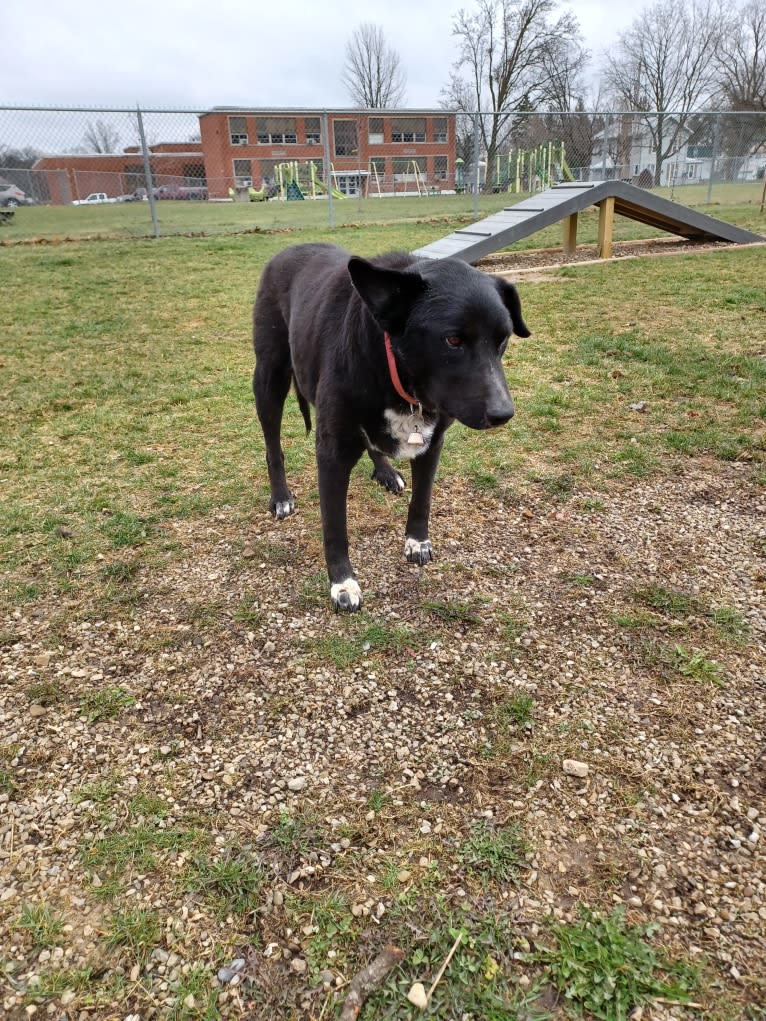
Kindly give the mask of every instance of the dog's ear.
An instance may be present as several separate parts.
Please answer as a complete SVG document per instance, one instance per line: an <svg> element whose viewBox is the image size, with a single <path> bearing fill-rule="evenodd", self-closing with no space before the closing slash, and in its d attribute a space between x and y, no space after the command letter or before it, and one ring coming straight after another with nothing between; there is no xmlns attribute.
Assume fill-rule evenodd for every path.
<svg viewBox="0 0 766 1021"><path fill-rule="evenodd" d="M348 269L353 285L381 327L389 331L398 331L403 328L414 303L425 292L427 285L423 278L417 273L381 268L359 257L352 257L348 264Z"/></svg>
<svg viewBox="0 0 766 1021"><path fill-rule="evenodd" d="M519 337L524 338L531 336L531 332L524 321L521 310L521 305L518 293L513 284L508 281L501 278L495 278L497 287L503 302L510 314L513 328L513 333Z"/></svg>

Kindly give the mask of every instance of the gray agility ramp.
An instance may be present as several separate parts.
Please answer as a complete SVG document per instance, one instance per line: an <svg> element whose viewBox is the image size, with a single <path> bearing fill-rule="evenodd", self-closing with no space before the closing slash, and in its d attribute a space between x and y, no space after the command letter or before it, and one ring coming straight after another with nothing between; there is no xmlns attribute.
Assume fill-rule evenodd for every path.
<svg viewBox="0 0 766 1021"><path fill-rule="evenodd" d="M592 184L574 183L559 184L415 251L415 256L435 259L454 256L472 264L486 256L559 221L566 221L564 229L564 251L573 252L576 242L577 214L592 205L599 205L599 249L601 257L608 258L611 254L613 215L620 215L685 238L697 241L725 241L737 244L748 244L766 241L764 237L655 195L633 185L618 180Z"/></svg>

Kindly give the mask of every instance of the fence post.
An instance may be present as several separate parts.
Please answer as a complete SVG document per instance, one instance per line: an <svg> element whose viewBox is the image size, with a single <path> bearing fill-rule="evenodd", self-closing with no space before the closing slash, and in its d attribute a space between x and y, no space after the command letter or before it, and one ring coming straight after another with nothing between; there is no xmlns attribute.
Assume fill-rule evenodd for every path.
<svg viewBox="0 0 766 1021"><path fill-rule="evenodd" d="M329 128L329 120L328 113L324 110L322 118L323 156L325 185L327 190L328 208L328 225L330 229L334 229L335 225L333 198L333 185L330 155Z"/></svg>
<svg viewBox="0 0 766 1021"><path fill-rule="evenodd" d="M602 156L602 181L606 181L607 165L608 135L611 124L611 119L608 113L604 121L603 133ZM631 124L631 132L633 129L632 122Z"/></svg>
<svg viewBox="0 0 766 1021"><path fill-rule="evenodd" d="M474 215L478 215L479 209L480 167L479 168L480 148L480 121L481 113L477 111L474 121L473 160L474 164L474 190L472 211Z"/></svg>
<svg viewBox="0 0 766 1021"><path fill-rule="evenodd" d="M139 106L137 106L137 122L142 153L145 177L147 188L147 197L149 204L153 227L154 238L160 238L160 231L157 214L152 173L151 166L144 128L142 114Z"/></svg>
<svg viewBox="0 0 766 1021"><path fill-rule="evenodd" d="M713 130L712 149L707 191L707 204L711 204L712 198L712 190L720 139L720 115L715 113L713 121Z"/></svg>

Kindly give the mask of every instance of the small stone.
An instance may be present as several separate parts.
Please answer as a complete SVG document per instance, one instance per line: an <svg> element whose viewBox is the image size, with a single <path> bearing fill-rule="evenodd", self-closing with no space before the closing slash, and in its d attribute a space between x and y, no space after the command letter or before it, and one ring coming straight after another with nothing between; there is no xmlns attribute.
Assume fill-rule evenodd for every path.
<svg viewBox="0 0 766 1021"><path fill-rule="evenodd" d="M233 960L229 966L220 968L216 976L221 983L231 983L234 979L238 977L245 965L245 958L239 958Z"/></svg>
<svg viewBox="0 0 766 1021"><path fill-rule="evenodd" d="M431 824L428 820L423 820L421 823L419 828L421 833L425 835L430 834L432 829Z"/></svg>
<svg viewBox="0 0 766 1021"><path fill-rule="evenodd" d="M306 972L307 968L307 964L305 960L301 958L293 958L290 963L291 970L298 974L302 974Z"/></svg>
<svg viewBox="0 0 766 1021"><path fill-rule="evenodd" d="M413 984L408 993L407 998L413 1005L422 1010L428 1006L428 999L424 985L418 982Z"/></svg>
<svg viewBox="0 0 766 1021"><path fill-rule="evenodd" d="M185 1007L192 1010L196 1007L196 1001L194 995L190 993L190 994L186 996L183 1002Z"/></svg>
<svg viewBox="0 0 766 1021"><path fill-rule="evenodd" d="M298 776L291 779L287 782L287 786L290 791L297 792L303 789L306 784L306 778L302 776Z"/></svg>
<svg viewBox="0 0 766 1021"><path fill-rule="evenodd" d="M587 777L589 773L589 765L585 763L572 759L565 759L562 764L563 772L569 775L581 778Z"/></svg>
<svg viewBox="0 0 766 1021"><path fill-rule="evenodd" d="M34 704L29 707L28 714L31 718L41 717L47 714L47 709L43 705Z"/></svg>
<svg viewBox="0 0 766 1021"><path fill-rule="evenodd" d="M407 869L403 869L398 872L397 876L397 880L401 883L405 883L409 881L411 877L411 872Z"/></svg>

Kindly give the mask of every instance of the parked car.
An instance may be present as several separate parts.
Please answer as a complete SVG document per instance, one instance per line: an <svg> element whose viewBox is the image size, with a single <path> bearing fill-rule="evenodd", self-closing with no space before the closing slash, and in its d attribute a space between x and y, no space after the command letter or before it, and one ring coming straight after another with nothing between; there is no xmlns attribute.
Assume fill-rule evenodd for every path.
<svg viewBox="0 0 766 1021"><path fill-rule="evenodd" d="M154 190L155 198L160 199L187 200L206 200L208 196L208 191L205 185L189 186L163 185Z"/></svg>
<svg viewBox="0 0 766 1021"><path fill-rule="evenodd" d="M110 198L106 193L101 192L99 193L92 193L82 200L74 200L71 204L77 206L98 204L117 203L117 198Z"/></svg>
<svg viewBox="0 0 766 1021"><path fill-rule="evenodd" d="M0 180L0 206L13 208L24 205L29 205L33 204L33 200L29 199L21 189L11 183L4 180Z"/></svg>

